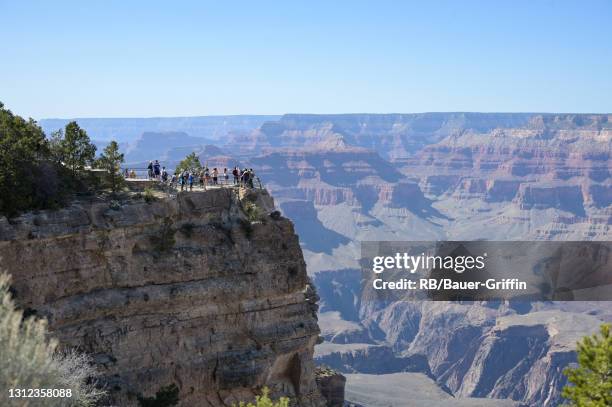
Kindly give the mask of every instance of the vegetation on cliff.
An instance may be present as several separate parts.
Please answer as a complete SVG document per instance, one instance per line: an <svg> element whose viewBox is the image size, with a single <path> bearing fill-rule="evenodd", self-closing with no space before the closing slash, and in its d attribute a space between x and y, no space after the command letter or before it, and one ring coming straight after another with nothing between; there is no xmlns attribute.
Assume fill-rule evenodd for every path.
<svg viewBox="0 0 612 407"><path fill-rule="evenodd" d="M67 123L64 130L58 130L52 134L49 144L52 156L58 164L63 164L71 173L73 177L77 178L82 171L88 166L92 165L95 159L96 147L91 141L85 130L81 128L75 121Z"/></svg>
<svg viewBox="0 0 612 407"><path fill-rule="evenodd" d="M95 164L100 168L106 170L105 181L106 185L111 191L114 194L118 192L125 187L125 180L121 173L121 165L124 160L124 154L119 153L119 148L116 141L111 141L105 149Z"/></svg>
<svg viewBox="0 0 612 407"><path fill-rule="evenodd" d="M70 178L65 167L57 165L57 161L53 156L50 143L46 140L43 131L32 119L26 120L8 110L0 102L0 169L0 214L13 216L24 210L33 209L53 208L61 205L73 185L65 181Z"/></svg>
<svg viewBox="0 0 612 407"><path fill-rule="evenodd" d="M583 407L603 407L612 405L612 336L610 324L603 324L600 328L600 333L585 337L578 344L578 368L567 368L564 372L573 386L567 386L563 389L562 396L570 401L570 406Z"/></svg>
<svg viewBox="0 0 612 407"><path fill-rule="evenodd" d="M188 155L178 164L176 168L176 172L179 173L183 171L198 172L202 169L202 165L196 153L194 151Z"/></svg>
<svg viewBox="0 0 612 407"><path fill-rule="evenodd" d="M75 193L88 193L95 192L99 186L95 177L86 169L95 165L108 171L106 186L114 193L122 188L122 179L118 169L123 159L123 154L119 154L117 142L112 142L107 146L99 160L95 160L96 148L85 131L74 120L47 138L39 125L32 119L26 120L7 109L0 102L0 180L0 215L11 217L28 210L55 209L66 204Z"/></svg>
<svg viewBox="0 0 612 407"><path fill-rule="evenodd" d="M17 399L11 396L21 395L22 389L45 389L64 390L65 397L46 397L28 398L32 405L41 406L93 406L105 393L95 387L95 383L92 379L96 373L86 356L73 352L62 353L58 351L56 341L47 339L47 325L45 320L32 317L23 320L23 313L17 310L9 292L9 278L5 275L0 275L0 389L0 405L11 405Z"/></svg>
<svg viewBox="0 0 612 407"><path fill-rule="evenodd" d="M273 401L269 396L269 390L267 386L262 389L262 395L256 396L256 400L255 404L251 403L247 403L241 402L239 403L238 407L288 407L290 399L286 397L282 397L276 401Z"/></svg>

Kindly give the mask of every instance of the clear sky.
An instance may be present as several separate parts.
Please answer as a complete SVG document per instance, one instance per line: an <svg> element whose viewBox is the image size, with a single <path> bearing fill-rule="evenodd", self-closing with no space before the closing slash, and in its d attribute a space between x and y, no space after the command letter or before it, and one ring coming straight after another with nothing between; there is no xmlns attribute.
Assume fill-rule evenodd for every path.
<svg viewBox="0 0 612 407"><path fill-rule="evenodd" d="M0 101L16 113L34 118L187 116L191 115L312 113L462 111L612 112L612 1L491 1L285 1L150 1L122 0L30 1L0 0Z"/></svg>

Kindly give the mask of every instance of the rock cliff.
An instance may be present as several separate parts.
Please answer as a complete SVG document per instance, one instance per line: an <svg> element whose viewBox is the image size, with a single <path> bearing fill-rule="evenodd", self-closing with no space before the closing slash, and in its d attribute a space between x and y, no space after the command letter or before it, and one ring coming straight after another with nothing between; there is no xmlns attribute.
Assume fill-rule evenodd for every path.
<svg viewBox="0 0 612 407"><path fill-rule="evenodd" d="M120 202L80 201L63 210L24 215L9 222L0 218L0 271L12 274L15 298L27 312L48 318L51 332L65 346L78 348L93 355L115 403L124 406L135 405L137 395L150 396L164 386L177 384L182 406L225 406L243 400L252 400L260 387L267 384L273 396L290 396L302 406L323 406L324 402L317 388L312 355L320 332L317 323L317 297L310 284L298 239L291 222L273 212L273 200L264 189L245 193L223 188L204 192L182 193L172 198L162 197L148 203L136 196Z"/></svg>

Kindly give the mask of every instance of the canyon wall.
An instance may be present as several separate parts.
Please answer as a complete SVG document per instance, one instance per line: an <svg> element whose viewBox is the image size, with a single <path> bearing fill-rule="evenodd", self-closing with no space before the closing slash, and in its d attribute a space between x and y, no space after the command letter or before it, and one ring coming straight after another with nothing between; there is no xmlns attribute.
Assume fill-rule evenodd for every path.
<svg viewBox="0 0 612 407"><path fill-rule="evenodd" d="M51 333L64 347L75 347L92 355L102 374L101 379L119 406L135 405L138 395L151 396L165 385L177 384L182 406L227 406L242 400L252 400L261 386L267 385L275 396L290 396L302 406L321 406L325 404L316 386L312 354L319 335L317 320L317 297L309 279L297 236L291 222L275 213L272 199L265 190L247 192L224 188L204 192L182 193L172 198L160 198L148 203L137 196L118 202L80 201L63 210L28 214L12 220L0 218L0 272L12 274L14 298L25 311L48 319Z"/></svg>

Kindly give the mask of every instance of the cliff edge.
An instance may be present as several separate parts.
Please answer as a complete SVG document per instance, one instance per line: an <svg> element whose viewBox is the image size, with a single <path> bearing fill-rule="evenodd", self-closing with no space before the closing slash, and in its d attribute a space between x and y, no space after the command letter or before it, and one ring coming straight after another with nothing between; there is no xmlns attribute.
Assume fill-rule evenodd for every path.
<svg viewBox="0 0 612 407"><path fill-rule="evenodd" d="M0 271L12 275L15 299L26 311L48 319L51 333L66 347L76 347L94 356L113 402L123 406L137 405L137 396L151 396L166 385L177 384L181 406L227 406L242 400L252 400L262 386L269 386L272 396L290 396L301 406L321 406L325 404L316 385L312 355L320 332L317 322L317 297L306 273L306 265L292 223L275 211L272 199L265 190L239 190L222 188L203 192L180 193L171 198L144 199L137 194L120 202L81 201L61 210L27 214L12 220L0 218Z"/></svg>

